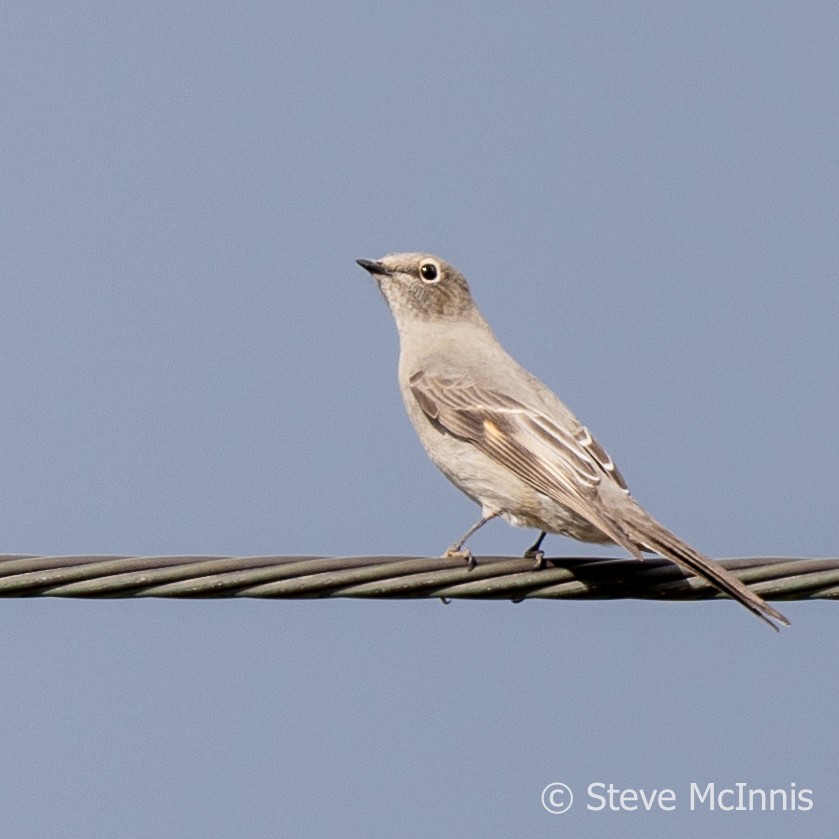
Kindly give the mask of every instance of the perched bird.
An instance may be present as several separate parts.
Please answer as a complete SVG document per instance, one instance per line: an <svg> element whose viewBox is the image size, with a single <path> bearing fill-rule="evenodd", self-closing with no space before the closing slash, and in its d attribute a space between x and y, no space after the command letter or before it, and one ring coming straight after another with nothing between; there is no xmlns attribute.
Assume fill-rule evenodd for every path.
<svg viewBox="0 0 839 839"><path fill-rule="evenodd" d="M393 253L377 260L357 260L376 280L396 322L400 341L398 380L406 410L430 458L451 482L481 506L481 518L444 554L474 560L464 543L484 523L499 516L513 525L541 530L538 540L525 554L542 563L541 543L548 531L595 543L614 542L642 560L642 551L653 551L701 577L748 608L776 629L773 620L788 626L787 619L723 567L692 548L652 518L632 497L613 460L555 394L508 355L475 305L465 278L451 265L437 257L422 253Z"/></svg>

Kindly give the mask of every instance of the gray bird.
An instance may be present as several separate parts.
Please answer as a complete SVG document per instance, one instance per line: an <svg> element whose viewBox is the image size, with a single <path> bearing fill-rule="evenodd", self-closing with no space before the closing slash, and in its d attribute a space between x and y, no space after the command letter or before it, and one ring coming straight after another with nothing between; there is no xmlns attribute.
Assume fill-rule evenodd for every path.
<svg viewBox="0 0 839 839"><path fill-rule="evenodd" d="M377 260L357 260L376 280L396 322L400 340L398 380L406 410L431 460L455 486L481 506L481 518L444 554L474 561L464 542L484 523L499 516L513 525L541 530L538 540L525 554L542 562L541 544L547 531L594 543L615 542L640 560L644 551L655 552L708 581L776 628L773 620L788 626L788 620L719 564L704 556L659 524L633 499L616 465L587 429L551 391L505 352L473 301L465 278L452 266L437 257L421 253L395 253Z"/></svg>

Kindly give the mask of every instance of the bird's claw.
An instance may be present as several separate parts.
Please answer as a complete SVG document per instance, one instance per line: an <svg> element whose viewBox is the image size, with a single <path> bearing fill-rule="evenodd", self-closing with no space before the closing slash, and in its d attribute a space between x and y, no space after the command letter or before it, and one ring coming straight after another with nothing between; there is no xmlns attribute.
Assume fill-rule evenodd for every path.
<svg viewBox="0 0 839 839"><path fill-rule="evenodd" d="M541 570L545 568L545 556L543 551L539 549L534 550L530 549L524 553L524 558L534 560L534 570Z"/></svg>
<svg viewBox="0 0 839 839"><path fill-rule="evenodd" d="M534 544L524 552L524 558L531 559L529 558L535 559L534 570L541 570L545 568L544 553L541 549L541 546L547 534L546 531L542 531Z"/></svg>
<svg viewBox="0 0 839 839"><path fill-rule="evenodd" d="M467 563L468 570L472 570L477 564L473 554L468 548L464 548L457 546L453 546L445 551L443 555L444 558L464 559Z"/></svg>

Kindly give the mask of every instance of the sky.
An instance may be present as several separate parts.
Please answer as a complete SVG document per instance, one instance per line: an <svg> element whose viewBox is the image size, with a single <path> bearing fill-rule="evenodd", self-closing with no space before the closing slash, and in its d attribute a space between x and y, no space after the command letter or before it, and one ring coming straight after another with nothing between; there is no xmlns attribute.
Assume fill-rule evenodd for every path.
<svg viewBox="0 0 839 839"><path fill-rule="evenodd" d="M614 457L639 502L709 556L836 556L839 543L836 367L839 360L839 10L834 3L407 3L11 2L0 12L0 522L0 552L42 554L437 555L475 520L478 510L428 463L404 413L396 384L397 334L373 280L353 261L399 251L431 251L462 269L484 314L509 352L560 395ZM15 837L537 836L743 836L822 836L839 821L839 633L831 602L783 603L793 627L777 634L731 602L310 602L8 599L0 607L1 834ZM724 810L690 798L712 789L810 790L811 808L792 811ZM536 534L493 521L470 541L475 554L521 554ZM673 791L674 809L592 809L610 783L616 790ZM548 537L548 555L621 556L620 551ZM568 812L548 813L542 791L559 782L574 792Z"/></svg>

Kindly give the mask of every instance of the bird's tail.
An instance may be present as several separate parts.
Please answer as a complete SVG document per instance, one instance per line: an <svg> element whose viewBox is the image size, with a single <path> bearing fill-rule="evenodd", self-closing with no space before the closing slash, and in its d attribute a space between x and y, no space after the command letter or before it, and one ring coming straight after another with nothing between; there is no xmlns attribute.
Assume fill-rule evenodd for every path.
<svg viewBox="0 0 839 839"><path fill-rule="evenodd" d="M639 506L635 504L622 523L624 531L637 545L655 552L704 579L760 617L777 631L778 627L775 622L785 626L789 625L789 620L720 564L706 557L684 542L656 521Z"/></svg>

